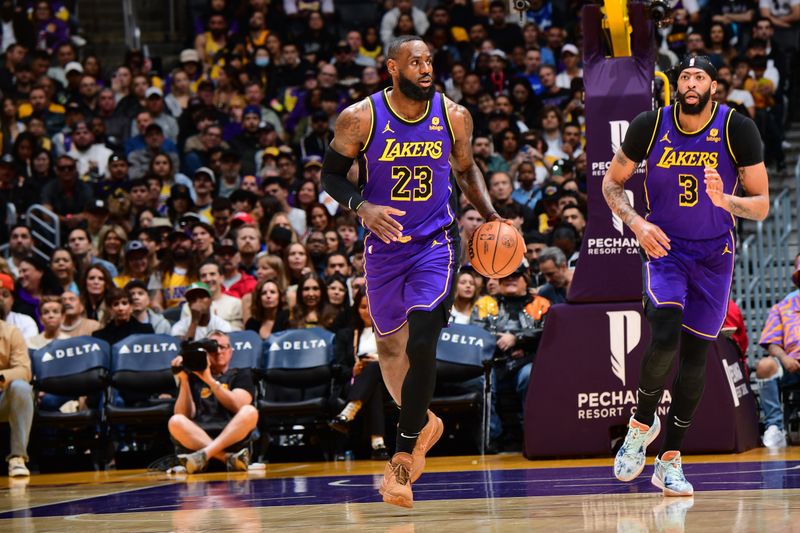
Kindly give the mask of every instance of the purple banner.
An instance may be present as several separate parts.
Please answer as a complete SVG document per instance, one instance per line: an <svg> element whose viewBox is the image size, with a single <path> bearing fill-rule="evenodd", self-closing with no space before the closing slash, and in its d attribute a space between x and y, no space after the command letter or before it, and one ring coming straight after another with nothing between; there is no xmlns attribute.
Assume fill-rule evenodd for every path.
<svg viewBox="0 0 800 533"><path fill-rule="evenodd" d="M525 409L525 454L528 458L554 456L607 455L612 452L612 439L624 436L624 427L635 409L639 372L643 356L650 339L650 332L639 302L625 303L573 305L555 305L548 313L547 323L532 370ZM709 354L705 392L685 442L685 452L740 452L758 445L758 415L753 395L738 363L737 347L725 337L713 344ZM672 399L668 389L662 397L657 412L663 422ZM650 449L658 449L663 433ZM671 389L671 377L666 388Z"/></svg>
<svg viewBox="0 0 800 533"><path fill-rule="evenodd" d="M645 17L642 4L631 4L629 8L634 30L632 38L633 57L607 58L600 47L603 40L598 6L586 6L583 13L584 49L584 63L587 157L588 220L580 252L580 257L569 292L569 302L629 301L641 299L641 261L638 254L638 242L632 232L611 212L604 199L601 188L603 177L615 153L621 145L630 122L641 112L652 109L651 89L654 70L654 55L652 25ZM642 166L626 184L628 198L639 212L643 212L643 186L644 170Z"/></svg>

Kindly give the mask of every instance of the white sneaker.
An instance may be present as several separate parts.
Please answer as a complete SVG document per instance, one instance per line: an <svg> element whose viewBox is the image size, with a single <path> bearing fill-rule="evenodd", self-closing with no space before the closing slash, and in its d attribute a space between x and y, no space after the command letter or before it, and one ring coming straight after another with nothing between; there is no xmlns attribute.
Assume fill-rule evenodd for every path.
<svg viewBox="0 0 800 533"><path fill-rule="evenodd" d="M693 496L693 486L686 479L682 470L681 454L676 451L670 451L655 459L654 472L651 478L652 485L662 489L664 496ZM665 456L669 458L664 459Z"/></svg>
<svg viewBox="0 0 800 533"><path fill-rule="evenodd" d="M659 417L655 415L653 424L649 426L642 424L631 417L628 431L623 444L615 457L614 472L616 478L621 481L628 482L639 476L644 468L646 457L646 449L660 433L660 422Z"/></svg>
<svg viewBox="0 0 800 533"><path fill-rule="evenodd" d="M781 429L776 425L770 425L767 429L762 437L763 445L769 448L782 448L786 447L786 436L785 431Z"/></svg>
<svg viewBox="0 0 800 533"><path fill-rule="evenodd" d="M8 462L9 468L9 477L26 477L30 476L30 472L26 466L23 458L16 456L10 458Z"/></svg>

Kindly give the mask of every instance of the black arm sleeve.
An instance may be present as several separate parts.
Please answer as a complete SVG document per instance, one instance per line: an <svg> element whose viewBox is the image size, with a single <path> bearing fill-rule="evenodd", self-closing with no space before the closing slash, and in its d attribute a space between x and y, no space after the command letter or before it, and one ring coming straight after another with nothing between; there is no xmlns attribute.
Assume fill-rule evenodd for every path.
<svg viewBox="0 0 800 533"><path fill-rule="evenodd" d="M341 205L346 208L355 211L365 201L356 187L347 179L347 175L352 165L353 159L342 155L331 148L326 152L323 163L321 180L325 191Z"/></svg>
<svg viewBox="0 0 800 533"><path fill-rule="evenodd" d="M730 143L731 150L736 161L737 166L741 167L750 166L763 162L763 158L762 141L758 129L753 120L738 112L733 112L730 118L727 135Z"/></svg>
<svg viewBox="0 0 800 533"><path fill-rule="evenodd" d="M628 128L623 142L622 149L626 157L637 163L641 162L647 157L647 153L660 110L655 110L641 113L632 121Z"/></svg>

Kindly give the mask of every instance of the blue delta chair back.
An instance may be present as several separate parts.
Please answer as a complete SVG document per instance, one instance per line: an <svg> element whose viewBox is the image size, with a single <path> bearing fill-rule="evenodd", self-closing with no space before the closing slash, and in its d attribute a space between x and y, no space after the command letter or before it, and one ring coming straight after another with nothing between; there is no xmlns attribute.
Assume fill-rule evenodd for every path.
<svg viewBox="0 0 800 533"><path fill-rule="evenodd" d="M472 420L480 420L480 427L478 449L483 455L489 435L489 424L491 405L491 381L492 375L490 362L494 354L496 343L494 336L478 325L468 325L452 324L442 331L437 347L437 388L430 408L439 415L466 413L470 415Z"/></svg>
<svg viewBox="0 0 800 533"><path fill-rule="evenodd" d="M111 368L111 381L113 386L121 391L127 391L152 394L164 392L175 392L175 384L171 370L171 361L178 355L180 347L180 340L169 335L137 334L128 337L117 343L112 347Z"/></svg>
<svg viewBox="0 0 800 533"><path fill-rule="evenodd" d="M115 395L106 407L109 421L135 425L146 425L151 424L161 432L166 432L165 422L173 412L174 398L164 399L157 398L159 394L168 394L173 398L177 392L176 384L171 369L171 362L178 354L180 347L180 340L169 335L145 334L132 335L113 345L111 359L111 385L118 392L122 406Z"/></svg>
<svg viewBox="0 0 800 533"><path fill-rule="evenodd" d="M102 391L106 384L110 366L110 348L107 342L92 337L82 336L73 338L53 341L46 346L31 353L31 358L34 380L37 390L52 394L64 396L78 396L94 394Z"/></svg>
<svg viewBox="0 0 800 533"><path fill-rule="evenodd" d="M285 414L323 411L327 410L331 388L334 334L321 328L287 330L271 335L263 344L263 373L266 384L265 399L259 402L259 410L268 414Z"/></svg>

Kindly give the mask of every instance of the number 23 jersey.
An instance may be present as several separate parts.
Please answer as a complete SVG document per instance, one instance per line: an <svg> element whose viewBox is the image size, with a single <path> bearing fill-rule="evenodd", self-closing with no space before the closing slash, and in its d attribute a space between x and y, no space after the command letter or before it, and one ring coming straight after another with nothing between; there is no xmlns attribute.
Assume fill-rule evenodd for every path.
<svg viewBox="0 0 800 533"><path fill-rule="evenodd" d="M659 226L667 235L690 240L712 239L728 233L735 225L735 218L727 211L714 205L706 193L704 168L708 166L716 169L722 180L724 193L735 195L739 184L738 167L754 165L762 161L760 136L753 122L727 106L713 102L711 118L703 127L692 133L679 126L678 115L681 111L679 104L667 106L657 111L644 113L635 119L627 133L623 149L626 155L636 162L646 158L646 175L644 185L644 201L648 212L647 220ZM649 143L644 154L636 154L642 141L642 121L651 122L643 141Z"/></svg>
<svg viewBox="0 0 800 533"><path fill-rule="evenodd" d="M401 242L424 239L439 232L454 221L449 202L452 193L449 159L454 139L442 94L436 92L421 116L413 121L402 119L390 106L387 89L369 96L369 101L372 113L371 133L362 152L365 169L361 176L363 197L371 203L395 208L406 212L405 216L395 217L404 227Z"/></svg>

